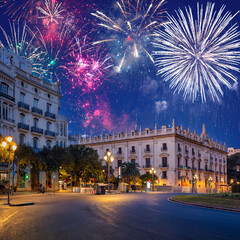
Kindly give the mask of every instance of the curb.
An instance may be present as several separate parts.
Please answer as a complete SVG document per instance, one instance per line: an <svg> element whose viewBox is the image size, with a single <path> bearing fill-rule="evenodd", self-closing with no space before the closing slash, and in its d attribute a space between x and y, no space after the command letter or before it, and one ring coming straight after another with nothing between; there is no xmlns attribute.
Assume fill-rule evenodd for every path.
<svg viewBox="0 0 240 240"><path fill-rule="evenodd" d="M34 203L23 203L21 204L9 204L9 206L14 206L12 207L17 206L27 206L34 205Z"/></svg>
<svg viewBox="0 0 240 240"><path fill-rule="evenodd" d="M168 201L176 203L181 204L192 206L205 208L218 210L225 211L240 213L240 209L236 209L226 208L214 206L206 205L202 204L192 203L182 201L173 199L172 198L168 198Z"/></svg>

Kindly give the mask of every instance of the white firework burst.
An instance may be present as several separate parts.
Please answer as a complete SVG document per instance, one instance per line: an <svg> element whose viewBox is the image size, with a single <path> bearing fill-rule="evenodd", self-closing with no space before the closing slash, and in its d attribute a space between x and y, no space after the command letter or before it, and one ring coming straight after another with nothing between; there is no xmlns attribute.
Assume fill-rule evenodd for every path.
<svg viewBox="0 0 240 240"><path fill-rule="evenodd" d="M50 25L48 24L54 22L58 24L58 20L61 19L63 19L63 16L60 14L65 10L62 7L62 3L56 3L56 0L46 0L45 3L45 7L43 8L41 7L37 7L37 8L43 16L39 16L38 18L41 18L45 20L46 21L46 25Z"/></svg>
<svg viewBox="0 0 240 240"><path fill-rule="evenodd" d="M157 31L158 36L154 40L153 45L158 49L153 53L156 57L156 65L158 68L158 74L162 74L163 80L170 83L170 88L178 93L183 92L184 99L190 97L194 103L200 96L203 103L206 102L206 91L209 91L212 99L219 101L221 96L223 96L223 92L222 85L230 89L237 80L236 73L239 72L240 54L239 49L240 45L239 32L236 24L231 25L231 22L237 13L233 15L229 12L224 13L225 5L218 11L214 11L215 4L207 3L205 11L202 5L197 4L197 17L194 18L191 7L185 8L185 13L180 8L176 13L178 18L168 15L168 24L164 26L163 30Z"/></svg>

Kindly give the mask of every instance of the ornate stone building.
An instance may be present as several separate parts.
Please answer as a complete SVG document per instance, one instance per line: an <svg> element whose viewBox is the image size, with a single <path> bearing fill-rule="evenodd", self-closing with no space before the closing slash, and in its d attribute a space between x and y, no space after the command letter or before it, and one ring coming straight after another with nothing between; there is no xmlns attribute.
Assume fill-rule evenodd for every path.
<svg viewBox="0 0 240 240"><path fill-rule="evenodd" d="M147 128L143 131L140 128L139 132L134 130L124 133L120 132L116 134L103 136L96 136L88 138L78 138L79 144L84 144L92 147L97 150L101 159L107 150L110 150L115 158L113 165L116 174L118 174L118 170L123 162L135 162L139 164L141 168L141 174L149 172L151 168L155 168L158 179L156 184L163 185L172 186L176 188L181 187L188 189L192 187L197 188L198 192L205 192L206 189L219 190L220 185L224 185L227 181L227 170L226 163L227 159L226 146L209 139L209 137L203 124L202 133L198 135L196 133L175 125L173 120L172 127L163 126L158 130L156 125L154 130Z"/></svg>

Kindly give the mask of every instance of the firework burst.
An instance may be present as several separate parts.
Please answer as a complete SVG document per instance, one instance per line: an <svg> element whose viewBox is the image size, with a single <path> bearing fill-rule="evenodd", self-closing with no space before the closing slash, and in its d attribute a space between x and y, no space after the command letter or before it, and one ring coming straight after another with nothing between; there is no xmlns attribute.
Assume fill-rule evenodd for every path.
<svg viewBox="0 0 240 240"><path fill-rule="evenodd" d="M35 76L41 76L47 72L47 69L44 69L42 66L45 60L45 56L46 54L44 50L40 47L35 46L38 41L36 37L36 34L32 32L32 31L26 24L21 28L19 24L19 21L17 24L9 22L9 25L11 32L10 36L6 30L1 26L0 25L0 29L5 39L5 42L0 41L0 44L6 48L10 49L13 52L19 56L24 57L27 61L31 62L33 66L33 70L32 71Z"/></svg>
<svg viewBox="0 0 240 240"><path fill-rule="evenodd" d="M91 14L101 21L98 25L112 32L113 37L101 40L94 42L94 45L102 43L111 42L116 42L122 44L116 48L123 50L122 52L117 54L121 57L120 63L117 69L120 72L122 68L126 59L131 57L138 58L141 53L145 54L153 63L154 61L151 55L148 51L146 46L148 45L149 39L153 34L153 30L158 29L163 23L162 17L165 12L161 7L165 4L165 0L150 0L152 1L144 0L122 0L121 2L117 2L118 13L116 14L119 18L114 19L99 11Z"/></svg>
<svg viewBox="0 0 240 240"><path fill-rule="evenodd" d="M33 17L37 16L38 14L36 7L43 3L45 1L43 0L0 0L0 8L6 9L4 13L13 18L13 20L28 19L28 21Z"/></svg>
<svg viewBox="0 0 240 240"><path fill-rule="evenodd" d="M157 74L161 74L166 82L170 81L170 88L175 89L174 92L178 93L183 92L184 98L190 97L193 103L199 97L201 97L202 102L206 102L206 89L209 93L213 101L221 99L218 97L223 96L222 84L230 89L237 80L235 73L239 71L240 56L239 49L240 45L239 32L236 24L230 25L231 22L236 15L233 15L229 12L224 13L225 5L218 12L214 10L214 4L208 3L204 14L204 9L202 5L197 4L197 19L194 18L191 8L186 9L186 14L180 9L176 12L178 19L173 16L168 16L169 24L165 25L165 29L157 32L158 35L153 43L155 47L159 49L153 53L157 56L156 65L159 69Z"/></svg>
<svg viewBox="0 0 240 240"><path fill-rule="evenodd" d="M45 3L45 7L37 7L37 8L40 12L43 15L38 17L38 18L43 19L44 24L48 25L53 22L58 23L59 20L64 18L62 15L62 14L64 10L62 7L62 3L56 3L56 1L54 0L46 0Z"/></svg>

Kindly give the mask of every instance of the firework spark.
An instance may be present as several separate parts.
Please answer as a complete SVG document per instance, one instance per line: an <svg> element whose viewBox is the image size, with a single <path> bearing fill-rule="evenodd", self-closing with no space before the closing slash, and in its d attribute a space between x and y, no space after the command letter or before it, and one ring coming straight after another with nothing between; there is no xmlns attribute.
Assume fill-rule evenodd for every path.
<svg viewBox="0 0 240 240"><path fill-rule="evenodd" d="M58 24L58 20L65 18L60 14L62 14L64 10L62 7L62 3L56 3L56 0L46 0L45 3L45 7L37 7L37 8L43 16L41 16L37 17L43 19L44 23L44 24L48 25L53 22L54 22Z"/></svg>
<svg viewBox="0 0 240 240"><path fill-rule="evenodd" d="M41 76L46 73L47 69L42 68L43 63L45 60L45 52L41 47L37 47L36 44L37 41L36 34L32 32L32 31L25 23L22 29L21 26L20 28L19 21L17 24L9 22L11 33L9 36L8 32L1 26L0 25L0 29L5 38L5 43L0 41L0 45L4 46L4 48L8 48L9 49L19 56L23 57L28 61L32 63L33 67L32 72L34 75Z"/></svg>
<svg viewBox="0 0 240 240"><path fill-rule="evenodd" d="M230 25L231 22L236 15L233 15L229 12L224 13L225 5L218 12L214 10L214 4L208 3L204 14L204 9L202 5L197 4L197 19L194 18L191 8L186 9L186 16L180 8L177 12L178 20L173 16L168 15L169 24L165 25L165 29L157 32L158 35L153 43L155 47L160 50L153 52L157 57L155 66L159 67L158 74L161 74L166 82L170 81L170 88L175 89L174 92L178 93L183 92L184 98L190 97L194 103L200 95L202 102L206 102L206 90L209 92L213 101L220 100L219 96L223 96L223 91L221 85L223 85L230 89L233 84L237 82L237 78L234 73L239 72L240 54L238 50L240 46L239 32L236 24Z"/></svg>
<svg viewBox="0 0 240 240"><path fill-rule="evenodd" d="M4 13L13 18L13 20L28 19L28 22L32 16L36 16L38 15L36 7L37 6L43 2L43 0L0 0L0 8L6 9Z"/></svg>
<svg viewBox="0 0 240 240"><path fill-rule="evenodd" d="M152 1L144 0L122 0L121 2L117 2L118 15L121 16L117 19L112 19L102 12L98 11L91 14L102 22L98 24L98 25L114 33L114 38L105 39L94 42L94 44L98 44L108 42L116 42L121 43L121 47L118 46L118 48L123 49L121 56L120 64L117 68L118 71L120 71L124 64L124 62L128 56L132 56L136 59L142 53L146 54L151 61L154 62L153 58L146 48L148 44L150 36L153 36L153 31L159 28L163 23L162 17L166 10L162 10L162 6L165 4L165 0L150 0Z"/></svg>

